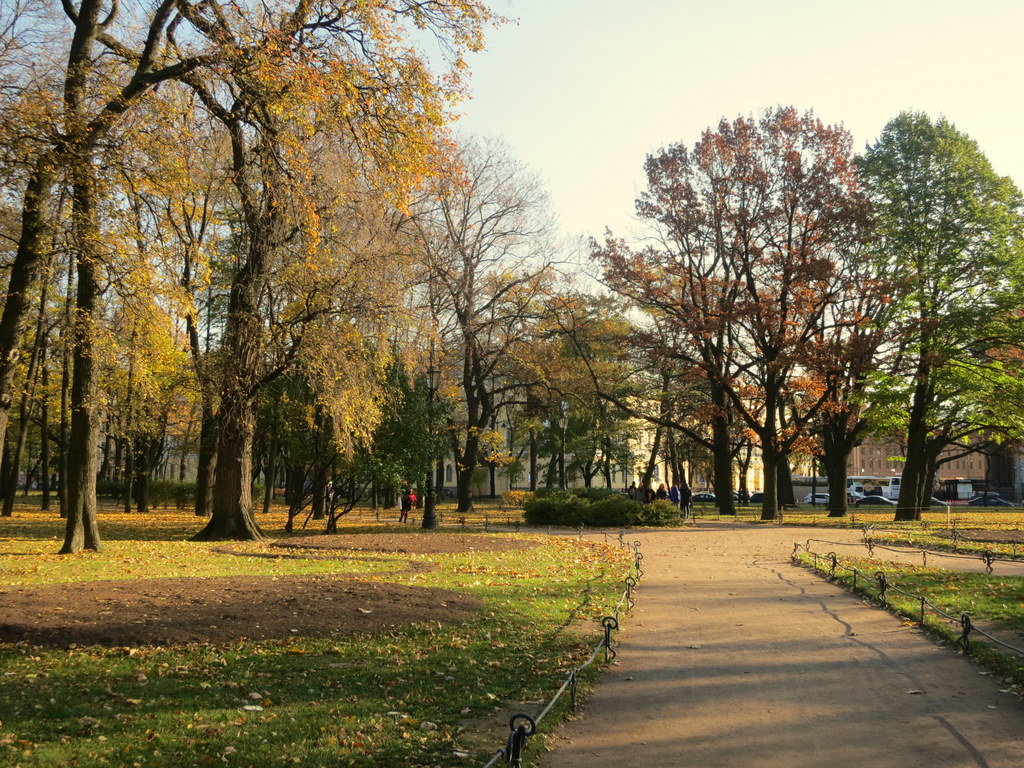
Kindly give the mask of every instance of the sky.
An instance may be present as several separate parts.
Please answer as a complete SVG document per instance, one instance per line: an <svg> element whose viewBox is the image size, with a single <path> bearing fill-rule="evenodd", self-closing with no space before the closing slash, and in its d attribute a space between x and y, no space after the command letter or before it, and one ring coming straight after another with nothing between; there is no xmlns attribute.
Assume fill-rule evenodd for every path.
<svg viewBox="0 0 1024 768"><path fill-rule="evenodd" d="M706 126L782 104L813 112L826 123L843 123L853 136L855 152L874 141L888 120L907 109L945 116L977 142L998 173L1009 176L1024 189L1024 0L501 0L492 0L492 9L517 21L491 32L486 50L470 58L472 98L461 105L460 131L502 137L515 155L545 181L555 213L566 236L601 236L606 226L623 236L634 230L633 203L644 182L642 168L646 154L678 141L693 146Z"/></svg>

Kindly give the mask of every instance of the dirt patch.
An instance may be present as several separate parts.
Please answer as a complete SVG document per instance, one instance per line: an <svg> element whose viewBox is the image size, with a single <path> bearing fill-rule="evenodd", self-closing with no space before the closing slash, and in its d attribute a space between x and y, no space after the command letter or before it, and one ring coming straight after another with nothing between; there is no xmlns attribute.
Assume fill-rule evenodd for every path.
<svg viewBox="0 0 1024 768"><path fill-rule="evenodd" d="M165 646L195 643L282 639L290 637L323 637L373 631L421 621L458 622L466 619L481 606L477 599L448 590L305 576L287 576L272 578L185 578L132 581L101 581L27 589L0 591L0 641L64 647L72 644L114 646Z"/></svg>
<svg viewBox="0 0 1024 768"><path fill-rule="evenodd" d="M385 552L403 554L447 554L471 551L482 552L491 552L511 550L527 550L539 546L539 542L511 538L503 536L491 536L479 534L411 533L392 534L343 534L321 535L284 540L273 543L272 547L317 550L347 550Z"/></svg>

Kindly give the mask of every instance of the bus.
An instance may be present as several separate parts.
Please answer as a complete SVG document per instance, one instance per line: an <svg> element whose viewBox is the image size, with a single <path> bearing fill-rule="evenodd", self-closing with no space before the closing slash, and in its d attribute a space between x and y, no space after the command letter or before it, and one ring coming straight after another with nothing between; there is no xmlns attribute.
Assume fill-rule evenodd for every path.
<svg viewBox="0 0 1024 768"><path fill-rule="evenodd" d="M848 492L853 495L879 495L885 498L894 500L898 499L900 491L901 477L848 476L847 481Z"/></svg>

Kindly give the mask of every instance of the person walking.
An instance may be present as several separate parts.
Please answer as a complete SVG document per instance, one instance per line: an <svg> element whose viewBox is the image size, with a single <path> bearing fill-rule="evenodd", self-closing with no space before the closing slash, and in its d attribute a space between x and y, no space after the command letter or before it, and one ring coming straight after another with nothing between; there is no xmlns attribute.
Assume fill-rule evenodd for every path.
<svg viewBox="0 0 1024 768"><path fill-rule="evenodd" d="M411 489L407 487L403 492L400 499L400 508L399 523L407 523L409 513L412 508L412 503L413 495Z"/></svg>
<svg viewBox="0 0 1024 768"><path fill-rule="evenodd" d="M678 483L674 482L669 490L669 499L674 505L678 506L680 502L680 489Z"/></svg>
<svg viewBox="0 0 1024 768"><path fill-rule="evenodd" d="M688 485L683 485L680 489L680 498L679 503L683 518L685 519L691 515L691 510L692 492Z"/></svg>

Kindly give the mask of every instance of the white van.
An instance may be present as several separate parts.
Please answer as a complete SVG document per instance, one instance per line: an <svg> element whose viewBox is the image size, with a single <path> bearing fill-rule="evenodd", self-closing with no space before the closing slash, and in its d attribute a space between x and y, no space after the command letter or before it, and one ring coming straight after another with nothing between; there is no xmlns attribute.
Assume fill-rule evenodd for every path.
<svg viewBox="0 0 1024 768"><path fill-rule="evenodd" d="M900 494L901 482L901 477L890 477L885 479L888 482L882 485L883 497L889 499L898 500Z"/></svg>

